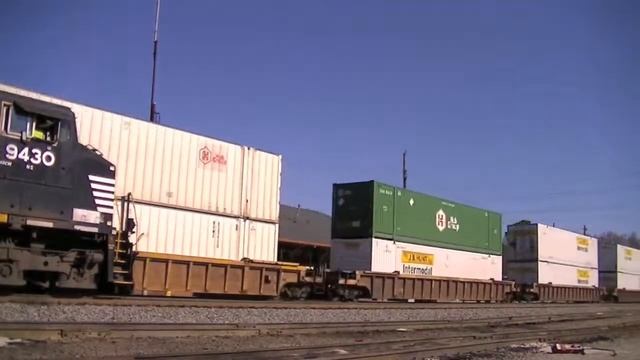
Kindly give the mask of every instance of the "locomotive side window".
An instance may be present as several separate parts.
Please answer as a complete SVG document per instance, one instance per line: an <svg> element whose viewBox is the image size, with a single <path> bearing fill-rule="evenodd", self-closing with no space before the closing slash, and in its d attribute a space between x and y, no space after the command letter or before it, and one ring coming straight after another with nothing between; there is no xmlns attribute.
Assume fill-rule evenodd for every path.
<svg viewBox="0 0 640 360"><path fill-rule="evenodd" d="M29 131L31 121L30 117L26 114L13 111L5 111L5 113L7 118L7 122L9 126L8 132L20 135L23 131L27 131L28 136L29 135ZM8 110L12 110L10 106Z"/></svg>
<svg viewBox="0 0 640 360"><path fill-rule="evenodd" d="M49 118L41 115L28 113L9 105L5 104L3 107L5 130L8 134L19 136L23 134L29 139L51 143L57 142L59 130L59 121L55 119Z"/></svg>

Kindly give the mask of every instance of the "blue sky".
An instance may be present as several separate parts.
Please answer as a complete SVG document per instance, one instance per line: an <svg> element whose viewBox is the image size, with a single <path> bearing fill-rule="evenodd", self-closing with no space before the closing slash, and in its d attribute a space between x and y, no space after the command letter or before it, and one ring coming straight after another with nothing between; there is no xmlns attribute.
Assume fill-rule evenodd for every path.
<svg viewBox="0 0 640 360"><path fill-rule="evenodd" d="M525 218L576 230L586 224L592 233L607 231L640 231L640 1L178 1L164 0L161 9L157 102L163 124L283 154L282 202L331 212L331 183L372 179L401 185L401 152L408 150L409 188L502 212L505 224ZM5 45L0 61L0 81L141 118L148 117L154 1L28 1L6 0L0 13L0 41Z"/></svg>

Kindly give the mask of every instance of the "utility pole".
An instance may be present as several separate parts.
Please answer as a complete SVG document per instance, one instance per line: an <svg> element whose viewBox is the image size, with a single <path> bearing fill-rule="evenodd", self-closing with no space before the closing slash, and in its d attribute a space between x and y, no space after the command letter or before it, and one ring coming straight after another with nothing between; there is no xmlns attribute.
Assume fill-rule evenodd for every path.
<svg viewBox="0 0 640 360"><path fill-rule="evenodd" d="M157 54L158 44L158 31L160 4L160 0L156 0L156 14L154 31L153 50L153 66L152 73L151 96L149 120L149 122L156 122L158 113L156 109L155 96L156 69Z"/></svg>
<svg viewBox="0 0 640 360"><path fill-rule="evenodd" d="M406 189L407 183L408 172L406 168L406 156L407 152L406 149L403 153L403 171L402 169L403 175L403 188Z"/></svg>

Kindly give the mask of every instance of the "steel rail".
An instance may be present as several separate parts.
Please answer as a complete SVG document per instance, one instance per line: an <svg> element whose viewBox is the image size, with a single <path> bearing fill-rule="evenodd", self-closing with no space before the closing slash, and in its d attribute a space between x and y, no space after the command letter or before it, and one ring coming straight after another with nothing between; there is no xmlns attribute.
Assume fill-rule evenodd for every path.
<svg viewBox="0 0 640 360"><path fill-rule="evenodd" d="M537 328L518 331L505 331L494 333L474 333L463 335L434 336L406 339L398 339L379 341L296 347L228 352L212 352L188 354L173 354L138 356L137 359L170 359L174 358L189 359L248 359L277 358L282 359L295 358L351 359L370 358L385 358L400 355L419 354L449 350L461 352L467 349L480 347L485 348L533 340L548 339L556 339L566 337L576 338L602 334L603 332L631 327L640 327L640 316L633 319L613 324L596 326L592 325L567 327L556 329ZM549 325L549 322L540 322L539 326ZM593 318L585 317L581 320L593 320ZM507 327L514 324L502 324Z"/></svg>
<svg viewBox="0 0 640 360"><path fill-rule="evenodd" d="M54 297L47 295L28 295L22 296L11 295L0 298L0 303L59 305L94 305L117 306L155 306L182 307L239 308L290 309L390 309L433 309L438 310L461 309L527 308L556 308L577 307L619 306L622 304L598 303L487 303L469 302L421 302L411 303L396 301L381 302L369 301L347 302L331 302L318 300L302 301L260 300L245 300L202 298L159 297L100 295L88 297Z"/></svg>
<svg viewBox="0 0 640 360"><path fill-rule="evenodd" d="M125 338L133 336L157 337L204 336L246 336L304 334L373 332L380 331L391 331L400 329L416 331L425 330L483 326L488 327L499 326L573 321L581 319L605 319L628 315L628 311L619 312L588 314L583 312L541 316L535 315L489 317L465 320L423 320L401 321L364 322L280 323L213 324L195 323L125 323L103 322L0 322L0 336L30 340L47 340L69 338L103 337L114 338Z"/></svg>
<svg viewBox="0 0 640 360"><path fill-rule="evenodd" d="M640 326L640 321L629 322L613 327L609 326L593 327L593 326L551 330L532 330L510 334L518 336L505 336L502 338L495 339L496 336L491 336L486 340L462 342L457 342L447 345L434 345L433 342L429 345L427 340L423 341L421 345L416 346L415 341L412 348L398 349L387 351L383 351L334 357L328 357L325 359L367 359L384 358L401 355L421 354L439 352L450 350L454 350L458 353L480 348L485 349L489 349L516 343L519 343L536 340L556 340L568 338L572 339L576 339L600 335L604 332L613 330Z"/></svg>

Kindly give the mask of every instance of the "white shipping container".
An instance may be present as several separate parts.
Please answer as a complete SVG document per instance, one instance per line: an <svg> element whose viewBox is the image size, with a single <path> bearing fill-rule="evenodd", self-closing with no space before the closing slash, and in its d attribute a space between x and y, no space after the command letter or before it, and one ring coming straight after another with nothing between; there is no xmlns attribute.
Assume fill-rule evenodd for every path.
<svg viewBox="0 0 640 360"><path fill-rule="evenodd" d="M280 206L279 202L280 196L281 174L281 157L252 148L245 148L244 161L244 188L243 192L246 196L244 215L253 219L264 220L278 220Z"/></svg>
<svg viewBox="0 0 640 360"><path fill-rule="evenodd" d="M609 289L617 289L636 290L640 290L640 274L631 274L619 272L600 272L599 277L599 281L600 286Z"/></svg>
<svg viewBox="0 0 640 360"><path fill-rule="evenodd" d="M640 290L640 274L632 274L617 272L617 289L636 290Z"/></svg>
<svg viewBox="0 0 640 360"><path fill-rule="evenodd" d="M598 243L596 238L541 224L538 224L538 260L570 265L593 268L597 268L598 264Z"/></svg>
<svg viewBox="0 0 640 360"><path fill-rule="evenodd" d="M350 271L358 270L390 273L396 271L404 275L424 275L476 279L492 279L500 280L502 272L502 257L498 256L405 243L400 243L382 239L372 238L364 239L332 239L331 264L331 269Z"/></svg>
<svg viewBox="0 0 640 360"><path fill-rule="evenodd" d="M138 203L132 206L130 210L130 217L136 221L136 227L134 236L135 250L140 251L176 255L192 256L233 260L240 260L244 258L250 258L256 260L277 261L277 247L278 225L273 223L266 223L204 213ZM115 215L120 211L117 203Z"/></svg>
<svg viewBox="0 0 640 360"><path fill-rule="evenodd" d="M244 227L243 239L244 238L243 257L256 260L277 261L278 234L279 226L278 224L268 223L250 220L242 220Z"/></svg>
<svg viewBox="0 0 640 360"><path fill-rule="evenodd" d="M544 284L549 283L560 285L591 286L598 286L598 272L597 268L590 268L571 266L547 262L538 262L538 283Z"/></svg>
<svg viewBox="0 0 640 360"><path fill-rule="evenodd" d="M600 241L599 250L599 270L602 272L622 272L630 274L640 274L640 250L630 247L618 244L611 241Z"/></svg>
<svg viewBox="0 0 640 360"><path fill-rule="evenodd" d="M514 262L505 261L504 270L505 280L509 280L514 281L520 284L535 284L533 283L545 284L549 283L559 285L588 286L598 286L599 281L597 268L592 268L582 267L553 263L544 261Z"/></svg>
<svg viewBox="0 0 640 360"><path fill-rule="evenodd" d="M79 139L80 143L91 146L99 150L107 160L116 165L116 196L123 196L130 192L137 201L240 217L244 217L269 222L277 222L279 213L281 156L144 121L5 85L0 84L0 90L67 106L75 113Z"/></svg>
<svg viewBox="0 0 640 360"><path fill-rule="evenodd" d="M626 273L631 274L640 274L640 250L625 246L621 245L617 245L617 271Z"/></svg>
<svg viewBox="0 0 640 360"><path fill-rule="evenodd" d="M507 261L545 261L560 264L593 268L598 267L598 239L542 224L517 224L508 226L507 241L504 247L504 255Z"/></svg>

